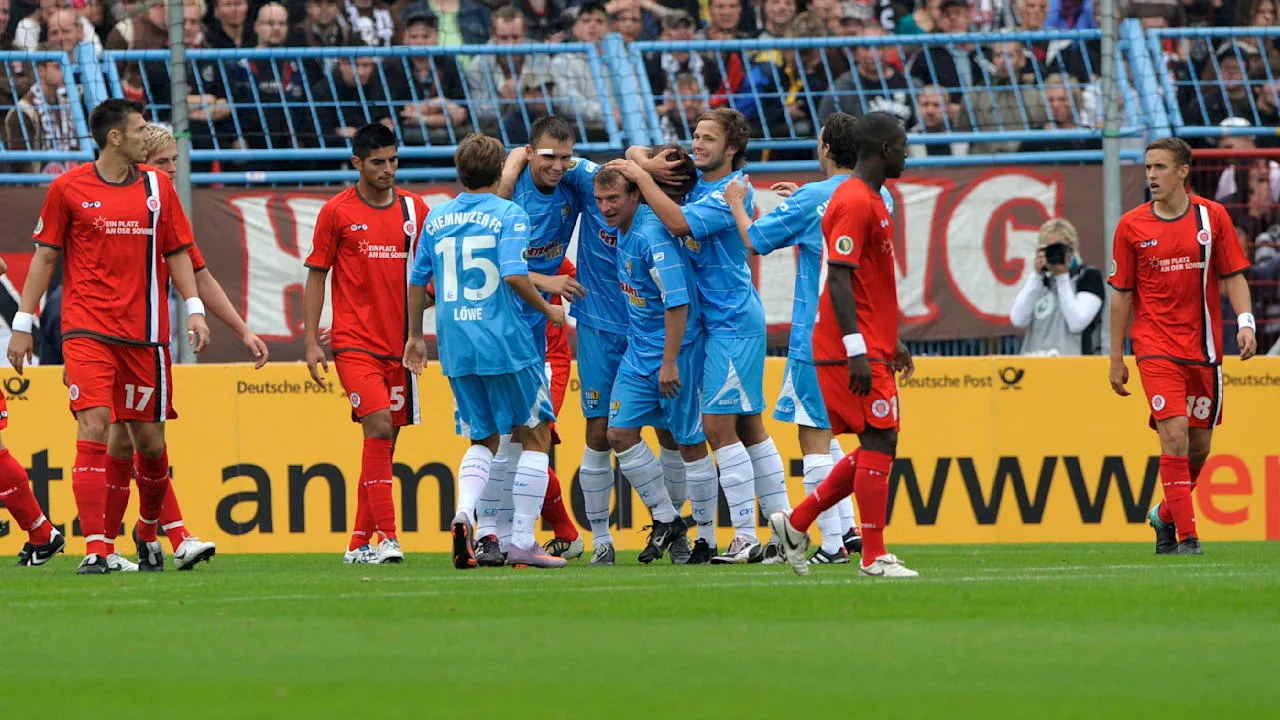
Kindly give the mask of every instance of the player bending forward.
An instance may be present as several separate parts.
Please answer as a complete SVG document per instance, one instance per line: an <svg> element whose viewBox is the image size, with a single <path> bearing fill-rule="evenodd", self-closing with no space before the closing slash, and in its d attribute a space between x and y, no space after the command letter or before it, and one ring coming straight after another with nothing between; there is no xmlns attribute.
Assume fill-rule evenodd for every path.
<svg viewBox="0 0 1280 720"><path fill-rule="evenodd" d="M845 358L848 374L819 371L818 383L835 433L846 429L858 434L861 447L835 464L825 480L797 508L774 513L769 520L774 536L780 538L787 561L797 575L807 575L810 567L804 555L809 543L807 529L819 515L852 491L858 504L863 540L861 573L885 577L917 577L917 573L901 564L896 556L886 551L883 537L888 497L888 477L897 448L899 412L894 371L909 369L912 360L899 339L893 225L879 193L886 178L900 178L906 161L906 133L890 113L872 112L857 121L852 137L858 153L854 173L835 190L823 219L822 230L828 256L826 296L821 303L813 337L815 363Z"/></svg>
<svg viewBox="0 0 1280 720"><path fill-rule="evenodd" d="M1150 512L1150 522L1156 531L1156 554L1202 555L1196 526L1192 492L1209 453L1213 430L1222 421L1222 328L1219 280L1224 285L1237 319L1241 360L1249 360L1257 349L1248 283L1241 273L1249 267L1227 211L1216 202L1187 193L1186 185L1193 153L1181 138L1161 138L1146 146L1145 171L1153 200L1126 213L1116 227L1109 281L1112 287L1110 384L1117 395L1128 396L1129 372L1123 358L1124 336L1133 315L1132 339L1134 355L1151 411L1149 424L1157 431L1161 448L1160 473L1165 499Z"/></svg>
<svg viewBox="0 0 1280 720"><path fill-rule="evenodd" d="M497 139L471 135L459 145L454 160L465 192L433 209L424 223L409 288L410 329L403 356L404 367L419 375L427 358L422 332L422 313L426 306L426 285L435 278L437 331L441 365L454 393L459 422L472 441L460 467L458 513L453 522L455 567L470 554L476 505L488 479L489 471L502 434L511 433L522 448L514 473L512 537L506 563L551 568L564 567L566 560L548 554L537 542L534 534L547 486L552 410L542 361L521 311L520 300L543 314L552 325L564 326L564 310L547 303L531 282L525 258L529 242L529 217L519 206L496 195L506 151Z"/></svg>

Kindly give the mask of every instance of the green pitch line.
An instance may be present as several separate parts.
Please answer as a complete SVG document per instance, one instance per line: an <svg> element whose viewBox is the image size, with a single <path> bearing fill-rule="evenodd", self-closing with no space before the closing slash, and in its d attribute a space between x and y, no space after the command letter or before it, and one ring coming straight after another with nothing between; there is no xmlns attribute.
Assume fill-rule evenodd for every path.
<svg viewBox="0 0 1280 720"><path fill-rule="evenodd" d="M220 556L192 573L75 577L76 558L60 557L44 568L0 568L5 656L0 707L14 717L95 717L122 713L244 720L252 718L708 718L822 717L863 718L1257 718L1273 716L1280 696L1280 545L1208 542L1203 558L1155 557L1149 544L926 547L896 548L921 579L889 582L858 576L852 566L818 567L804 580L782 566L642 567L627 552L615 568L589 568L582 559L563 571L453 570L444 555L410 555L403 566L342 566L339 556Z"/></svg>

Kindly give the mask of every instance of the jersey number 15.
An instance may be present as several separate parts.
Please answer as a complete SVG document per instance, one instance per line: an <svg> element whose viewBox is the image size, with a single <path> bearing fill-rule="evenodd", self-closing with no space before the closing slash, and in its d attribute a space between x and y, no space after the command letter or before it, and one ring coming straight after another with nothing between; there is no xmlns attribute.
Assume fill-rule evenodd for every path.
<svg viewBox="0 0 1280 720"><path fill-rule="evenodd" d="M462 263L462 271L477 270L483 274L484 282L479 288L467 287L463 289L463 297L470 302L482 302L493 294L498 288L500 277L499 268L487 257L474 257L475 251L495 248L498 240L494 235L464 236L461 243ZM443 302L455 302L458 298L458 237L451 236L443 238L435 244L434 251L437 256L443 256Z"/></svg>

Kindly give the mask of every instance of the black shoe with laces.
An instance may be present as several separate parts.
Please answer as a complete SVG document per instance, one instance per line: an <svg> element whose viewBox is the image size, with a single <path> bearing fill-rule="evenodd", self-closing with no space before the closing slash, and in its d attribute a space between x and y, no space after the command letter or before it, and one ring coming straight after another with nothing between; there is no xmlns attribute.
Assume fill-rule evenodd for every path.
<svg viewBox="0 0 1280 720"><path fill-rule="evenodd" d="M1171 554L1184 555L1202 555L1203 551L1198 538L1193 536L1182 541L1177 545L1176 550Z"/></svg>
<svg viewBox="0 0 1280 720"><path fill-rule="evenodd" d="M1168 525L1161 527L1151 523L1156 535L1156 542L1155 553L1159 555L1176 554L1179 546L1177 535L1176 527L1172 525Z"/></svg>
<svg viewBox="0 0 1280 720"><path fill-rule="evenodd" d="M850 555L857 554L861 554L863 546L863 541L861 536L854 529L850 529L850 531L843 536L842 540L845 548Z"/></svg>
<svg viewBox="0 0 1280 720"><path fill-rule="evenodd" d="M639 554L638 559L641 563L647 564L662 557L678 537L684 536L687 528L682 518L678 517L670 522L661 522L655 521L652 526L646 526L642 529L651 529L647 545Z"/></svg>
<svg viewBox="0 0 1280 720"><path fill-rule="evenodd" d="M687 565L708 565L713 557L718 556L718 547L709 545L706 540L700 538L696 540Z"/></svg>
<svg viewBox="0 0 1280 720"><path fill-rule="evenodd" d="M476 551L476 564L482 567L503 567L506 563L505 557L501 551L499 540L497 536L491 534L478 539Z"/></svg>
<svg viewBox="0 0 1280 720"><path fill-rule="evenodd" d="M164 553L161 544L157 541L148 543L141 540L136 524L132 533L132 538L136 545L138 572L162 572L164 568Z"/></svg>
<svg viewBox="0 0 1280 720"><path fill-rule="evenodd" d="M79 566L76 572L78 574L108 574L110 571L105 558L100 555L92 554L86 556Z"/></svg>

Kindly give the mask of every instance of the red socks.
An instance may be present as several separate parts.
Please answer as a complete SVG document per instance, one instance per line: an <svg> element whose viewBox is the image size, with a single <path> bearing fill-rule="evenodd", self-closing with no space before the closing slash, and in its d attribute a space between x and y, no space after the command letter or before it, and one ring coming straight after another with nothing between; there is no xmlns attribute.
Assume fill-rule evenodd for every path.
<svg viewBox="0 0 1280 720"><path fill-rule="evenodd" d="M131 488L134 462L132 458L123 459L108 455L106 459L106 499L104 515L104 531L108 553L115 552L114 545L127 509L131 495Z"/></svg>
<svg viewBox="0 0 1280 720"><path fill-rule="evenodd" d="M392 439L376 438L365 438L362 460L361 484L367 494L369 510L373 518L376 529L388 540L396 540L396 519L392 487L393 470L392 463L394 448Z"/></svg>
<svg viewBox="0 0 1280 720"><path fill-rule="evenodd" d="M106 479L106 455L107 447L105 443L77 440L77 452L72 471L72 486L82 531L86 541L88 554L106 555L104 518L107 492Z"/></svg>
<svg viewBox="0 0 1280 720"><path fill-rule="evenodd" d="M1160 473L1165 495L1161 508L1166 508L1174 524L1177 528L1179 541L1198 536L1196 530L1194 505L1191 494L1193 480L1188 458L1168 455L1162 455L1160 459Z"/></svg>
<svg viewBox="0 0 1280 720"><path fill-rule="evenodd" d="M173 549L177 548L182 542L191 536L190 532L186 530L180 507L173 488L172 478L170 478L159 516L160 528L166 535Z"/></svg>
<svg viewBox="0 0 1280 720"><path fill-rule="evenodd" d="M153 458L143 454L138 454L136 472L139 491L139 519L138 530L140 539L144 542L154 542L157 538L157 533L160 513L170 486L169 465L166 449L157 457Z"/></svg>
<svg viewBox="0 0 1280 720"><path fill-rule="evenodd" d="M352 536L349 542L348 551L353 551L368 544L375 530L373 517L370 508L363 473L358 486L356 516Z"/></svg>
<svg viewBox="0 0 1280 720"><path fill-rule="evenodd" d="M563 501L561 487L557 476L553 469L548 468L548 484L543 503L541 515L544 520L552 526L556 538L572 541L579 539L579 532L569 515Z"/></svg>
<svg viewBox="0 0 1280 720"><path fill-rule="evenodd" d="M888 477L892 467L893 457L883 453L863 450L860 454L855 474L853 492L857 503L863 541L862 562L864 567L886 553L883 535L887 511L888 489Z"/></svg>
<svg viewBox="0 0 1280 720"><path fill-rule="evenodd" d="M6 447L0 450L0 500L9 510L15 520L29 535L29 541L36 545L43 545L49 542L52 526L45 517L31 489L28 476L22 465L15 459Z"/></svg>
<svg viewBox="0 0 1280 720"><path fill-rule="evenodd" d="M1167 525L1171 525L1175 524L1173 515L1170 510L1167 502L1162 501L1157 509L1158 515L1161 521ZM1204 466L1190 465L1190 476L1191 478L1190 489L1193 493L1197 485L1199 475Z"/></svg>
<svg viewBox="0 0 1280 720"><path fill-rule="evenodd" d="M827 477L812 493L793 510L791 518L792 527L805 533L820 514L854 492L855 470L859 461L860 448L847 455L834 465Z"/></svg>

